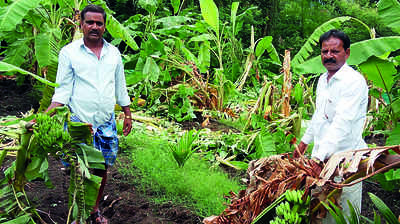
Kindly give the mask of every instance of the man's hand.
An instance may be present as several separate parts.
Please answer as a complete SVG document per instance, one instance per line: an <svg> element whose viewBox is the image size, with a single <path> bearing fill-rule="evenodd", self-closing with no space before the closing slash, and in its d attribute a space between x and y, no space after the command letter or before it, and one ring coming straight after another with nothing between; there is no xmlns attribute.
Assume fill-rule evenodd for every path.
<svg viewBox="0 0 400 224"><path fill-rule="evenodd" d="M129 116L125 116L123 126L123 135L126 136L131 132L132 124L132 118Z"/></svg>
<svg viewBox="0 0 400 224"><path fill-rule="evenodd" d="M299 158L301 154L302 156L306 150L308 146L308 144L305 144L305 143L301 141L297 148L294 150L293 154L293 158Z"/></svg>
<svg viewBox="0 0 400 224"><path fill-rule="evenodd" d="M129 106L121 106L123 110L124 114L123 132L123 135L126 136L131 132L132 124L132 118L130 108Z"/></svg>
<svg viewBox="0 0 400 224"><path fill-rule="evenodd" d="M46 113L52 109L56 107L59 107L65 105L57 102L52 102L49 106L44 112L45 113ZM32 119L34 120L28 122L25 126L26 129L31 132L33 131L33 127L36 123L36 119ZM51 116L55 115L53 114L49 115Z"/></svg>

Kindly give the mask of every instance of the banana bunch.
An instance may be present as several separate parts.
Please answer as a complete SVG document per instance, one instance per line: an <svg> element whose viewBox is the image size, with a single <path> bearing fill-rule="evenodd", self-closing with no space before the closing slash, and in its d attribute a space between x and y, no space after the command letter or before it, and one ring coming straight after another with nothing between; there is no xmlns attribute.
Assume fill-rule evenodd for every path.
<svg viewBox="0 0 400 224"><path fill-rule="evenodd" d="M307 196L306 200L303 200L302 197L304 193L304 191L298 190L287 190L285 193L285 197L288 202L290 202L294 204L304 205L308 205L311 199L309 195Z"/></svg>
<svg viewBox="0 0 400 224"><path fill-rule="evenodd" d="M275 209L276 215L275 219L271 220L269 224L284 224L282 223L289 224L287 223L294 224L299 224L306 219L307 215L308 206L311 200L310 196L307 196L307 199L303 200L302 197L305 191L297 190L289 190L285 192L285 197L286 201L280 203Z"/></svg>
<svg viewBox="0 0 400 224"><path fill-rule="evenodd" d="M288 201L287 201L280 203L276 208L276 214L277 216L274 220L270 221L270 224L290 223L297 224L301 223L302 217L300 217L299 213L295 212L293 212L292 208Z"/></svg>
<svg viewBox="0 0 400 224"><path fill-rule="evenodd" d="M55 117L51 117L46 114L40 113L36 115L36 124L33 129L34 133L37 138L38 143L46 152L56 154L57 152L62 150L65 145L71 143L71 137L69 133L64 130L64 122L59 120Z"/></svg>

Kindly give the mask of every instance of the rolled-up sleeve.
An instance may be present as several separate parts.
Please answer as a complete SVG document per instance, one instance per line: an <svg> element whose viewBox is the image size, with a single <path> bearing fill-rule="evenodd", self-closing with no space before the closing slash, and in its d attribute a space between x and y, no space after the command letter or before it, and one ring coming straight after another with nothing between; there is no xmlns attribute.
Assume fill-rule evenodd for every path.
<svg viewBox="0 0 400 224"><path fill-rule="evenodd" d="M117 63L115 78L116 82L115 93L116 99L116 103L121 106L128 106L130 103L130 99L127 90L124 72L124 68L122 62L121 56L119 54L119 56L118 65Z"/></svg>
<svg viewBox="0 0 400 224"><path fill-rule="evenodd" d="M73 72L72 68L71 63L64 50L61 50L59 57L59 61L58 66L56 81L59 85L56 89L55 87L55 92L52 98L52 102L56 102L64 104L68 104L69 101L72 94L72 89L74 84L73 81Z"/></svg>

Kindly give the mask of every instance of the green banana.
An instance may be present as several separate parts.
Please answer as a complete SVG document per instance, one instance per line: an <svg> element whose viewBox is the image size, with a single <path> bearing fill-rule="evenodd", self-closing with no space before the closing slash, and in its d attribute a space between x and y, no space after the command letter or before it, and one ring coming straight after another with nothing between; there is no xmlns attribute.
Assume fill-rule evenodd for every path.
<svg viewBox="0 0 400 224"><path fill-rule="evenodd" d="M299 217L300 219L299 214L300 213L295 213L294 217L295 215L294 222L292 223L297 223L295 224L299 223Z"/></svg>
<svg viewBox="0 0 400 224"><path fill-rule="evenodd" d="M300 203L301 198L299 198L299 191L294 191L294 197L295 199L294 200L296 204L299 203Z"/></svg>
<svg viewBox="0 0 400 224"><path fill-rule="evenodd" d="M298 221L299 224L301 223L302 219L303 218L299 216Z"/></svg>
<svg viewBox="0 0 400 224"><path fill-rule="evenodd" d="M285 192L285 196L286 200L291 202L292 201L291 196L291 192L292 191L288 190Z"/></svg>
<svg viewBox="0 0 400 224"><path fill-rule="evenodd" d="M285 213L290 213L291 209L290 205L286 200L285 205Z"/></svg>
<svg viewBox="0 0 400 224"><path fill-rule="evenodd" d="M282 204L279 204L276 208L276 215L281 216L284 214Z"/></svg>

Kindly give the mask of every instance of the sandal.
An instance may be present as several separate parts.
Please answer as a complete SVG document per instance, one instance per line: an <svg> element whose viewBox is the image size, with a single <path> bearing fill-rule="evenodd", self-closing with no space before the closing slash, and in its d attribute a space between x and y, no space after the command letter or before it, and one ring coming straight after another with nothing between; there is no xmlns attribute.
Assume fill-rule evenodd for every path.
<svg viewBox="0 0 400 224"><path fill-rule="evenodd" d="M89 222L87 223L94 224L108 224L108 220L103 216L101 214L99 210L96 211L90 215L87 221Z"/></svg>

